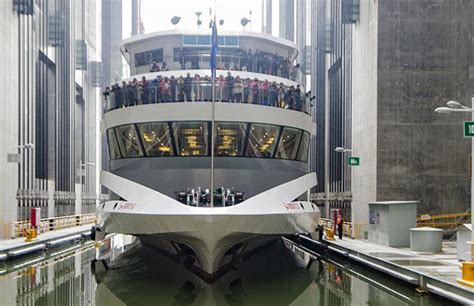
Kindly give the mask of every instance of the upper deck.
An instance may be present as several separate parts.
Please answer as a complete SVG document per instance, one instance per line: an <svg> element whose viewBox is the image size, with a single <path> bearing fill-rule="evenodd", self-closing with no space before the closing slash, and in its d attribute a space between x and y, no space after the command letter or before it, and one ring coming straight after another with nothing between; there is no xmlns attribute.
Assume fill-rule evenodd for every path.
<svg viewBox="0 0 474 306"><path fill-rule="evenodd" d="M211 39L209 30L205 29L200 31L170 30L135 36L123 41L121 51L130 66L130 72L131 76L153 71L166 70L209 69ZM278 76L290 79L293 66L293 62L298 53L296 45L287 40L260 33L241 31L237 32L219 31L218 43L219 49L217 56L217 65L219 69L228 70L241 70ZM298 82L296 74L294 80Z"/></svg>

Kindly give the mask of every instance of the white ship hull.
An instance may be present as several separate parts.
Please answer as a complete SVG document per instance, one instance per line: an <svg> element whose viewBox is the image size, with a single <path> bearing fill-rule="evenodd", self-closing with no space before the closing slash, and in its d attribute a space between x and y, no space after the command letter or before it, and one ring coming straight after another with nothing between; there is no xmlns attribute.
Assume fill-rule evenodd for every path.
<svg viewBox="0 0 474 306"><path fill-rule="evenodd" d="M131 181L107 172L103 172L101 177L103 185L128 201L109 201L100 205L97 210L97 216L98 224L103 232L128 234L138 236L143 242L151 244L161 244L165 241L183 244L189 247L194 251L198 267L210 277L220 269L225 261L224 257L230 248L238 244L250 242L269 237L291 234L314 232L320 217L320 213L316 206L309 202L294 202L292 201L316 184L316 175L311 173L268 190L250 198L235 206L209 208L187 206L161 193Z"/></svg>

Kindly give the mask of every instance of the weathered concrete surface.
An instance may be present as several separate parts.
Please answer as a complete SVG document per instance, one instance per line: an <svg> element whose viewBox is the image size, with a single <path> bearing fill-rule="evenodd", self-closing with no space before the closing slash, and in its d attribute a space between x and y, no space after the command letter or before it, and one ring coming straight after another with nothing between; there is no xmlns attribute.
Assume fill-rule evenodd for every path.
<svg viewBox="0 0 474 306"><path fill-rule="evenodd" d="M420 213L436 213L461 211L469 207L469 196L468 157L470 153L470 141L463 138L462 121L469 120L469 115L447 115L437 114L433 110L451 100L456 100L470 105L470 96L474 94L473 81L468 74L469 66L473 65L474 1L468 0L445 0L414 1L400 0L379 2L378 62L378 155L377 162L378 183L377 200L416 199L420 201L418 208Z"/></svg>
<svg viewBox="0 0 474 306"><path fill-rule="evenodd" d="M462 122L469 119L469 115L445 115L435 113L434 109L450 100L456 100L470 106L470 97L474 95L474 79L469 77L469 71L474 66L474 0L429 0L423 1L391 0L378 2L378 9L370 12L376 16L377 44L375 48L368 39L375 29L370 30L364 42L369 52L356 54L356 32L370 20L362 19L365 1L361 1L361 22L354 28L354 57L354 62L367 61L367 57L375 56L377 60L377 82L366 80L376 87L376 127L373 131L368 128L356 135L358 126L369 124L363 120L371 119L371 113L364 118L355 116L364 98L368 98L367 104L372 106L371 91L364 93L356 100L356 91L353 104L354 148L358 144L357 140L366 139L369 146L375 142L377 149L362 158L372 167L371 160L375 159L376 169L369 172L376 175L376 201L413 199L421 201L418 207L419 213L439 213L463 211L469 207L470 180L468 174L468 163L470 151L470 140L463 138ZM354 207L358 207L368 196L357 198L357 194L371 188L365 186L359 193L357 179L364 180L366 169L359 175L354 171L353 183ZM354 66L354 85L367 75L366 68ZM364 141L359 146L367 146ZM372 139L376 132L376 140Z"/></svg>

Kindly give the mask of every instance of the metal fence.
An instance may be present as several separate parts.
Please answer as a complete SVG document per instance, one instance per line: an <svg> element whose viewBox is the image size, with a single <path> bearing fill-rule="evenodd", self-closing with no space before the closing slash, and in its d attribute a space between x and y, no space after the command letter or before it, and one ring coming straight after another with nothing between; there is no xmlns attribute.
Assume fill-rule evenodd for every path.
<svg viewBox="0 0 474 306"><path fill-rule="evenodd" d="M39 230L38 234L52 231L57 230L90 224L94 224L96 220L95 212L90 214L86 214L65 216L52 218L45 218L40 220ZM8 239L13 239L23 237L25 237L26 231L32 229L31 223L28 219L24 221L16 221L12 222L0 221L1 228L3 232L2 233L3 238Z"/></svg>

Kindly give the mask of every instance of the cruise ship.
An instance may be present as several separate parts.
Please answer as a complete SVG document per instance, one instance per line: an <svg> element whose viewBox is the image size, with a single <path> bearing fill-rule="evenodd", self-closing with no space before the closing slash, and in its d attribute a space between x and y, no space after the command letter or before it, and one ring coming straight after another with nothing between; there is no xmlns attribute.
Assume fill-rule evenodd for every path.
<svg viewBox="0 0 474 306"><path fill-rule="evenodd" d="M310 172L309 161L310 140L317 130L311 116L311 106L301 82L301 73L295 63L298 50L292 42L261 33L219 31L216 61L216 80L212 81L210 65L212 35L206 31L184 31L175 29L136 36L122 42L121 49L130 70L130 75L109 86L104 93L104 113L100 131L107 137L108 171L101 171L101 184L111 192L113 199L102 203L97 208L96 240L108 233L121 233L135 236L143 243L174 259L208 282L213 282L270 240L286 235L314 232L319 221L320 213L316 205L308 201L309 190L317 184L317 174Z"/></svg>

